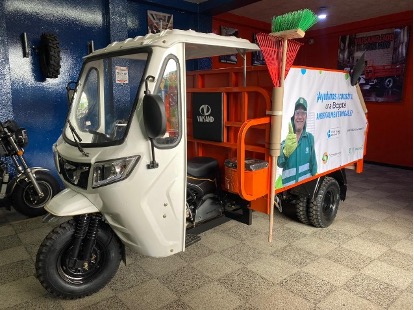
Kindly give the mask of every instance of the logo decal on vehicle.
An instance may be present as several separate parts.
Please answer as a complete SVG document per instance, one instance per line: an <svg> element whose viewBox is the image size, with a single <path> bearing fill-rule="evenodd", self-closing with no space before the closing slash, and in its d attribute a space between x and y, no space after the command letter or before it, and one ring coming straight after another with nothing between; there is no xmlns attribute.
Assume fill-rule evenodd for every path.
<svg viewBox="0 0 414 310"><path fill-rule="evenodd" d="M202 105L201 107L200 105L199 111L201 115L206 116L210 115L211 111L211 107L208 105Z"/></svg>
<svg viewBox="0 0 414 310"><path fill-rule="evenodd" d="M214 122L214 117L210 115L212 111L211 107L208 105L201 105L199 109L199 113L202 115L197 116L198 123L199 122L203 123L206 122Z"/></svg>

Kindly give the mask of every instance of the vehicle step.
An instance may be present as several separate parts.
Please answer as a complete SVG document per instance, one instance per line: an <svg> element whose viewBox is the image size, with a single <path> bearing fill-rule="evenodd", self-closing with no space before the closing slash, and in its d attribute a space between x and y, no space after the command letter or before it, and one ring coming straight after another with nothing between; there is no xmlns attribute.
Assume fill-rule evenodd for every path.
<svg viewBox="0 0 414 310"><path fill-rule="evenodd" d="M195 243L196 243L201 240L201 237L198 235L187 233L186 235L185 246L187 247Z"/></svg>

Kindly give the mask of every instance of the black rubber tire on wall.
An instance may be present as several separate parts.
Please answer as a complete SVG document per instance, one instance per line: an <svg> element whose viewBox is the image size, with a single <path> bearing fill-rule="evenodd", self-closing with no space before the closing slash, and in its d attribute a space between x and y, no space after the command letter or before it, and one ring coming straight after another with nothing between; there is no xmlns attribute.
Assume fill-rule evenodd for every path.
<svg viewBox="0 0 414 310"><path fill-rule="evenodd" d="M296 209L296 214L297 218L300 222L304 224L310 224L308 215L309 203L308 198L305 196L299 196L297 200L295 205Z"/></svg>
<svg viewBox="0 0 414 310"><path fill-rule="evenodd" d="M93 248L88 268L86 269L71 266L71 257L70 253L73 245L73 237L76 225L74 220L70 220L53 229L46 237L40 246L37 254L35 266L36 270L36 275L43 287L54 296L65 299L74 299L88 296L102 289L114 276L118 270L121 259L121 243L108 224L101 222L97 236L96 244Z"/></svg>
<svg viewBox="0 0 414 310"><path fill-rule="evenodd" d="M332 224L336 216L338 210L340 199L340 188L338 182L334 178L330 177L326 177L323 181L318 191L317 195L311 202L308 213L310 222L313 226L323 228L327 227Z"/></svg>
<svg viewBox="0 0 414 310"><path fill-rule="evenodd" d="M57 78L60 73L61 63L61 59L59 41L56 35L51 33L42 33L40 41L39 54L40 52L40 64L42 73L45 78Z"/></svg>

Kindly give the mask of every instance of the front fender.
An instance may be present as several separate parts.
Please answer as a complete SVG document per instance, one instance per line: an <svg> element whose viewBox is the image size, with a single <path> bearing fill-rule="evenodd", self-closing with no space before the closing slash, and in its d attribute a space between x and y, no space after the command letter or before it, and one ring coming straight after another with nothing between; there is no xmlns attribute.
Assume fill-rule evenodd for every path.
<svg viewBox="0 0 414 310"><path fill-rule="evenodd" d="M87 198L83 195L68 188L62 191L51 199L45 207L46 211L56 216L72 216L81 214L92 213L100 212L96 206Z"/></svg>

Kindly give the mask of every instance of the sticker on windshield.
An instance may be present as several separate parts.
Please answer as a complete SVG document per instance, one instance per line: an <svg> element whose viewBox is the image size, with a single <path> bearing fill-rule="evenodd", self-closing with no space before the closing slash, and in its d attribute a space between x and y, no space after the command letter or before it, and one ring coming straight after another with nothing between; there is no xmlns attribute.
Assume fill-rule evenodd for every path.
<svg viewBox="0 0 414 310"><path fill-rule="evenodd" d="M116 83L127 84L128 82L128 67L115 66L116 74Z"/></svg>

